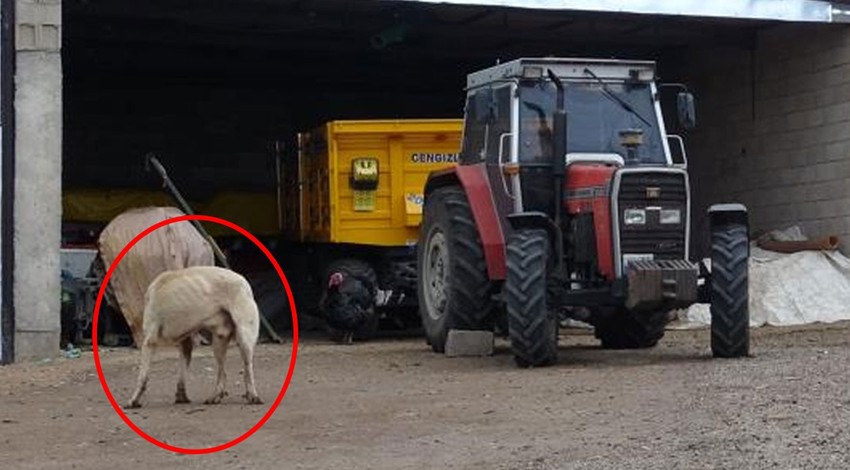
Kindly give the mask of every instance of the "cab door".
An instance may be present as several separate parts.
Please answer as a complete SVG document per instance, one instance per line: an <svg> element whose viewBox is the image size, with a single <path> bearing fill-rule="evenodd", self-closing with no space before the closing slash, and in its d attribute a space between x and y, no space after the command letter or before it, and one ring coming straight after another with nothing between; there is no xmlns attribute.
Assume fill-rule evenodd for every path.
<svg viewBox="0 0 850 470"><path fill-rule="evenodd" d="M522 210L522 203L519 178L518 174L508 174L507 169L517 163L514 127L513 99L515 86L512 82L493 88L493 115L487 127L486 138L486 162L488 178L494 195L494 200L500 213L506 215Z"/></svg>
<svg viewBox="0 0 850 470"><path fill-rule="evenodd" d="M461 165L484 165L498 214L508 215L522 208L518 176L506 175L505 168L516 161L516 145L514 135L514 105L513 100L515 85L511 83L489 86L470 91L467 101L465 126L463 139L464 147L461 153Z"/></svg>

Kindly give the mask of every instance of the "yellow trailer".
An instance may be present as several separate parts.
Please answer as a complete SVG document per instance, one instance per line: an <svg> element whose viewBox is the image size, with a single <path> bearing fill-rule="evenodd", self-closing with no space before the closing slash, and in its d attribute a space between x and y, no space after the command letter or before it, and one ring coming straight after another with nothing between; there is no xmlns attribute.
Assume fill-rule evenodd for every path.
<svg viewBox="0 0 850 470"><path fill-rule="evenodd" d="M457 119L412 119L408 120L367 120L330 122L308 133L299 134L296 165L285 165L281 197L283 230L287 237L301 241L360 244L382 246L401 246L415 243L421 218L423 188L430 172L455 164L458 158L462 121Z"/></svg>
<svg viewBox="0 0 850 470"><path fill-rule="evenodd" d="M462 119L404 119L400 120L339 120L330 122L297 136L297 151L286 153L279 161L279 221L287 246L283 262L302 274L300 287L295 294L300 309L313 309L328 271L342 266L373 273L379 285L378 306L407 305L415 302L415 247L422 215L423 189L429 173L456 164L459 156L462 127Z"/></svg>

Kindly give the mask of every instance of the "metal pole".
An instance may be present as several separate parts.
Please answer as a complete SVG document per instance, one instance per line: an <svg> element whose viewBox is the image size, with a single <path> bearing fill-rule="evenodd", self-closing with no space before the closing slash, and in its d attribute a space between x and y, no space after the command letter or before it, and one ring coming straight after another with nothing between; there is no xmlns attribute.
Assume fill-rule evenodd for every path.
<svg viewBox="0 0 850 470"><path fill-rule="evenodd" d="M146 154L146 168L152 166L159 174L163 180L164 187L168 189L182 211L188 215L193 215L194 213L179 191L170 179L165 169L153 153ZM231 269L226 257L212 236L208 234L198 220L190 220L192 224L210 245L219 263L227 269ZM259 314L261 323L274 342L279 343L283 342L282 338L276 333L263 314Z"/></svg>

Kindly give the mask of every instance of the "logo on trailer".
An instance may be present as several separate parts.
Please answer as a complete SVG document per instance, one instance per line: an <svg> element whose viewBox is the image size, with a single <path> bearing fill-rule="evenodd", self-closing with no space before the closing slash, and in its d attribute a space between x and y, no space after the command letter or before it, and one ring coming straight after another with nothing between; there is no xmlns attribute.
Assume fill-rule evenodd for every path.
<svg viewBox="0 0 850 470"><path fill-rule="evenodd" d="M409 193L406 196L406 200L411 203L418 206L422 206L424 203L424 198L421 194Z"/></svg>
<svg viewBox="0 0 850 470"><path fill-rule="evenodd" d="M459 153L413 153L410 158L411 162L416 163L457 163L459 160Z"/></svg>
<svg viewBox="0 0 850 470"><path fill-rule="evenodd" d="M406 193L404 198L405 202L405 211L407 215L421 215L423 208L424 198L422 194L414 193Z"/></svg>

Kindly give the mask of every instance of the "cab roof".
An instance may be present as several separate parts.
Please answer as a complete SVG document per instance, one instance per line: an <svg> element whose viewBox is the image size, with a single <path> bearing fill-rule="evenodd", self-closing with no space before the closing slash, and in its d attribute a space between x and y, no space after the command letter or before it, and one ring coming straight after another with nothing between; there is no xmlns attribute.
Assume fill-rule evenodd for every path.
<svg viewBox="0 0 850 470"><path fill-rule="evenodd" d="M584 72L587 68L601 79L608 81L623 81L629 79L648 82L656 79L655 61L618 60L577 58L548 58L521 58L471 73L467 77L467 89L475 88L497 82L511 81L525 77L533 78L539 75L546 76L549 68L560 78L566 81L575 80L587 80L592 78Z"/></svg>

